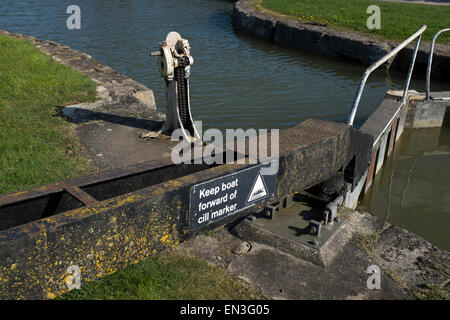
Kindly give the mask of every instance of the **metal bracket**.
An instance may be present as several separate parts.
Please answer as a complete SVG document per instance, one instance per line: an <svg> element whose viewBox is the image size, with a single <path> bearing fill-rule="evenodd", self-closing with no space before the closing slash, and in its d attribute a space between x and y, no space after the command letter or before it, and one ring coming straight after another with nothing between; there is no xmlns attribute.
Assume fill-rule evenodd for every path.
<svg viewBox="0 0 450 320"><path fill-rule="evenodd" d="M293 198L292 196L289 196L282 199L281 203L279 202L274 203L271 205L266 205L264 208L264 216L273 220L276 216L276 212L280 212L284 209L291 207L294 203Z"/></svg>
<svg viewBox="0 0 450 320"><path fill-rule="evenodd" d="M293 198L292 196L289 196L284 198L282 204L283 202L283 209L286 208L287 208L291 207L294 203Z"/></svg>
<svg viewBox="0 0 450 320"><path fill-rule="evenodd" d="M312 235L319 236L322 227L322 223L315 220L310 220L309 227L309 233Z"/></svg>
<svg viewBox="0 0 450 320"><path fill-rule="evenodd" d="M343 201L343 195L339 196L334 200L326 205L323 214L323 220L325 225L329 223L331 223L337 219L337 212L340 205L342 205Z"/></svg>
<svg viewBox="0 0 450 320"><path fill-rule="evenodd" d="M275 215L276 211L279 211L279 204L274 204L276 205L269 205L265 206L265 216L273 220L274 218L275 220Z"/></svg>

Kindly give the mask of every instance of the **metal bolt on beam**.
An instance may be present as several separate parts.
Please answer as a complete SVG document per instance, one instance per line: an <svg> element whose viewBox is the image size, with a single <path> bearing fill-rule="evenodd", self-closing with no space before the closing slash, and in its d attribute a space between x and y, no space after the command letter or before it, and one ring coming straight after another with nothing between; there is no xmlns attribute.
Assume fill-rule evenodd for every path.
<svg viewBox="0 0 450 320"><path fill-rule="evenodd" d="M279 209L279 205L267 205L265 208L266 216L271 219L273 220L275 218L275 214Z"/></svg>
<svg viewBox="0 0 450 320"><path fill-rule="evenodd" d="M322 223L315 220L310 220L309 229L309 233L313 235L319 236L321 231Z"/></svg>

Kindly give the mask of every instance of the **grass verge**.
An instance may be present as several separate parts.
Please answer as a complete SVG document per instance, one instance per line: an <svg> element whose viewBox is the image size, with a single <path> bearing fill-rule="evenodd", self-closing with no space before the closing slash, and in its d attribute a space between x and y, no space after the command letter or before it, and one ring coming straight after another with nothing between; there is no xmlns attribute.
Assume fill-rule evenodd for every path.
<svg viewBox="0 0 450 320"><path fill-rule="evenodd" d="M120 270L113 274L84 285L81 289L71 291L57 298L61 300L95 300L99 299L118 300L156 300L163 299L167 300L184 299L190 300L217 299L225 300L242 299L263 299L260 294L248 288L236 280L223 268L209 266L205 261L194 258L181 256L172 252L168 252L150 258L124 269Z"/></svg>
<svg viewBox="0 0 450 320"><path fill-rule="evenodd" d="M432 37L438 30L450 27L450 6L442 6L410 3L392 2L372 0L263 0L261 5L256 8L265 8L282 14L291 16L303 22L312 22L326 25L332 28L343 28L347 30L395 40L404 40L419 29L425 23L428 27L423 36L423 40L431 40ZM376 5L380 7L381 11L381 29L368 30L366 21L372 15L367 13L367 8L371 5ZM437 42L445 44L450 44L450 33L443 33L438 38Z"/></svg>
<svg viewBox="0 0 450 320"><path fill-rule="evenodd" d="M95 100L96 86L94 82L82 73L57 63L27 41L0 35L0 194L71 178L81 174L89 168L87 161L80 153L81 148L77 141L69 124L57 115L57 107L66 105Z"/></svg>

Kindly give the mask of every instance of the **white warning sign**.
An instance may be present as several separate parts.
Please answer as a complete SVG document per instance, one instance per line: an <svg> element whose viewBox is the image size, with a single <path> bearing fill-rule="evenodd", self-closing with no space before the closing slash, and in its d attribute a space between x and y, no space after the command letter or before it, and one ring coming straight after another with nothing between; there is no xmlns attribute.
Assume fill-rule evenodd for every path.
<svg viewBox="0 0 450 320"><path fill-rule="evenodd" d="M267 190L262 177L259 173L255 181L248 198L247 203L249 203L264 197L267 196Z"/></svg>

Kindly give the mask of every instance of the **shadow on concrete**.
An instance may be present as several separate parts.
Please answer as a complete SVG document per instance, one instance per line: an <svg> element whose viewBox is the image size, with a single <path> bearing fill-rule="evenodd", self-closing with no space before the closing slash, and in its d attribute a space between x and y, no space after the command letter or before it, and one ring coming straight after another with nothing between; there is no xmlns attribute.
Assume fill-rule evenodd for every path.
<svg viewBox="0 0 450 320"><path fill-rule="evenodd" d="M94 121L101 121L132 127L137 129L157 131L162 127L163 121L158 112L145 111L146 115L149 119L145 119L138 117L133 117L122 115L113 114L95 111L74 107L58 108L58 114L71 123L78 124Z"/></svg>

